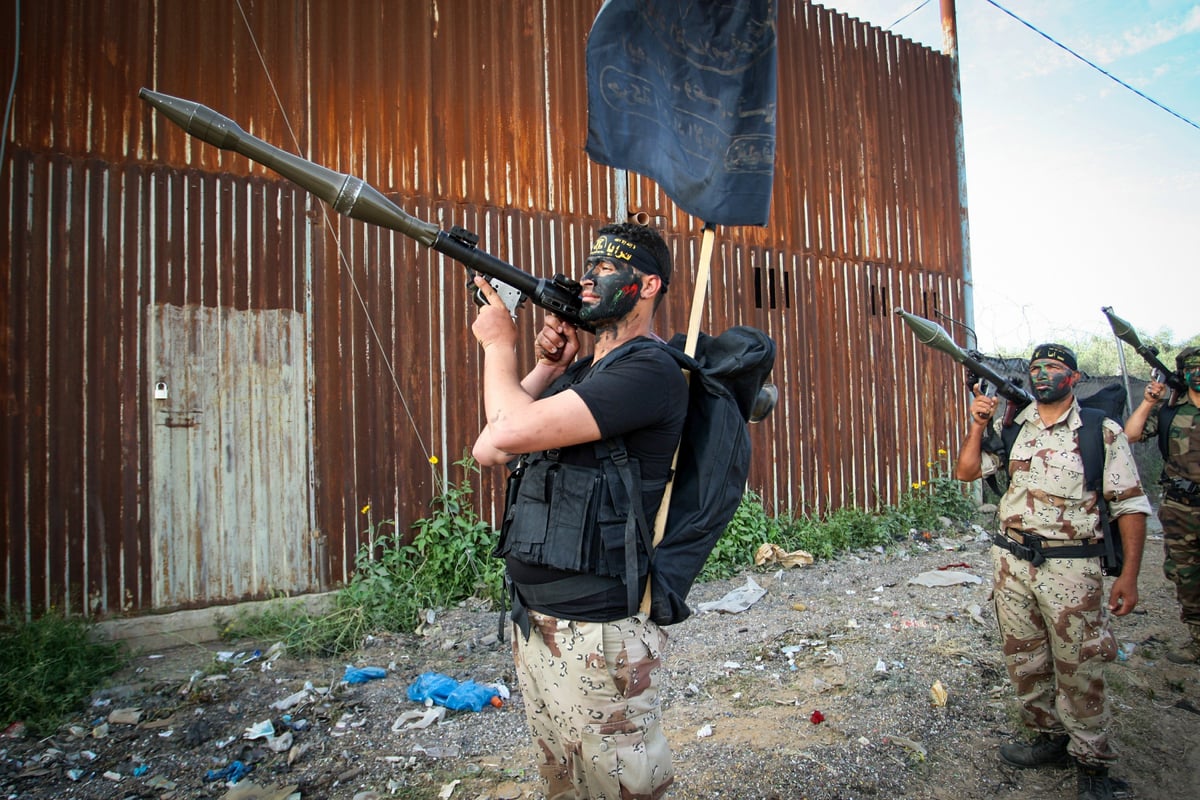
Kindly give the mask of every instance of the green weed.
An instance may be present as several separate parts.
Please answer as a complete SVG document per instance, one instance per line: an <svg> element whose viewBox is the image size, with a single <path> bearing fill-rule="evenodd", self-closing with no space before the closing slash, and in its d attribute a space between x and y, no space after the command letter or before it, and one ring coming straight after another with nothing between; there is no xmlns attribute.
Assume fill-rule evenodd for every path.
<svg viewBox="0 0 1200 800"><path fill-rule="evenodd" d="M480 472L475 460L466 455L454 464L464 473L460 483L447 483L430 502L431 514L412 524L413 536L408 543L396 530L395 520L370 521L368 504L362 510L367 516L366 543L356 554L354 575L346 586L336 593L333 612L317 617L295 606L240 617L223 628L225 638L280 638L291 653L299 655L336 655L359 647L366 635L381 631L410 632L419 625L426 609L446 608L473 596L497 602L502 593L503 562L491 557L496 531L474 511L472 477Z"/></svg>
<svg viewBox="0 0 1200 800"><path fill-rule="evenodd" d="M128 663L124 648L118 643L96 641L92 636L92 624L81 618L65 616L53 610L34 620L27 620L17 610L10 610L0 626L0 720L5 725L22 720L33 735L46 735L55 730L65 715L78 709L103 680Z"/></svg>

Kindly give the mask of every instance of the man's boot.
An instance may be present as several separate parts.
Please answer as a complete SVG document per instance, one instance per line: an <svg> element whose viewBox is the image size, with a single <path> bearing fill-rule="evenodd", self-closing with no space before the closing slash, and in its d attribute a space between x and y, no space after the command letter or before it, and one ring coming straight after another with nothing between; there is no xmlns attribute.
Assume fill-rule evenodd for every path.
<svg viewBox="0 0 1200 800"><path fill-rule="evenodd" d="M1177 664L1200 664L1200 625L1189 625L1190 642L1179 648L1171 650L1166 654L1166 658L1170 661Z"/></svg>
<svg viewBox="0 0 1200 800"><path fill-rule="evenodd" d="M1014 742L1002 745L999 750L1001 759L1011 765L1023 768L1032 768L1046 766L1063 767L1070 764L1071 759L1067 751L1069 736L1065 734L1055 734L1041 733L1030 743L1022 743Z"/></svg>
<svg viewBox="0 0 1200 800"><path fill-rule="evenodd" d="M1128 786L1109 777L1107 767L1091 765L1076 761L1078 800L1115 800L1117 788L1127 789Z"/></svg>

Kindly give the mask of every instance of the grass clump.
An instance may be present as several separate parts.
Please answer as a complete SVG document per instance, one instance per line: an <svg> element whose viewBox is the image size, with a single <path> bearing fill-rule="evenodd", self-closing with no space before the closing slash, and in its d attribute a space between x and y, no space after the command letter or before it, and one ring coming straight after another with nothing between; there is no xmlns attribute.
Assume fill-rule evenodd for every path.
<svg viewBox="0 0 1200 800"><path fill-rule="evenodd" d="M776 544L785 551L804 550L818 560L828 560L844 552L890 546L909 539L913 533L927 533L945 528L945 520L962 525L972 518L976 509L963 483L948 476L948 463L929 462L929 478L912 482L895 504L873 511L847 506L821 515L787 514L771 518L755 491L747 491L733 519L706 564L700 580L727 579L753 563L754 552L764 543ZM946 451L938 450L939 457L946 457Z"/></svg>
<svg viewBox="0 0 1200 800"><path fill-rule="evenodd" d="M21 720L32 734L40 736L53 732L67 714L78 709L106 678L128 663L126 652L120 644L95 640L91 635L93 625L80 617L69 617L53 609L38 619L29 620L11 608L0 625L0 719L3 727Z"/></svg>
<svg viewBox="0 0 1200 800"><path fill-rule="evenodd" d="M408 632L415 630L428 609L446 608L473 596L498 601L502 593L503 563L491 556L496 531L474 511L472 477L480 472L473 458L466 456L454 463L464 473L460 483L447 483L430 503L431 513L413 524L411 541L405 541L394 520L370 521L370 505L364 506L362 514L367 515L366 542L355 556L356 569L349 583L336 593L333 612L315 615L295 605L282 605L267 612L241 616L226 625L221 635L226 638L279 639L293 655L336 655L358 648L367 635L381 631Z"/></svg>

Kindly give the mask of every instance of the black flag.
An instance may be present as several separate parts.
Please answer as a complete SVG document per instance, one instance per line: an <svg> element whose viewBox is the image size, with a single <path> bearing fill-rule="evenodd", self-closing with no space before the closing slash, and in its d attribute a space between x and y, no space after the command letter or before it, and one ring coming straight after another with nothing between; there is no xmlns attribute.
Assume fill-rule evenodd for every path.
<svg viewBox="0 0 1200 800"><path fill-rule="evenodd" d="M588 114L587 154L598 163L636 172L654 180L680 208L708 223L728 225L768 224L775 158L776 77L776 0L607 0L595 19L587 42Z"/></svg>

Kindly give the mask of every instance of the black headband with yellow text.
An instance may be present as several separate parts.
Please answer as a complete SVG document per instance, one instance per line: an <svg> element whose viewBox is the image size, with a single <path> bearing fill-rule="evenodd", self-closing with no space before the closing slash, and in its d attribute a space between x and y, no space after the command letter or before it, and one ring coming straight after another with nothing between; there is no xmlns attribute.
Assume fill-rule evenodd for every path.
<svg viewBox="0 0 1200 800"><path fill-rule="evenodd" d="M602 234L594 241L587 259L588 264L606 260L619 264L628 264L643 273L659 276L665 285L669 282L662 274L658 261L649 250L640 247L635 243L614 234Z"/></svg>
<svg viewBox="0 0 1200 800"><path fill-rule="evenodd" d="M1070 349L1062 345L1054 343L1040 344L1034 349L1031 358L1031 362L1043 359L1051 359L1059 361L1066 365L1072 370L1077 370L1077 360L1074 352Z"/></svg>

